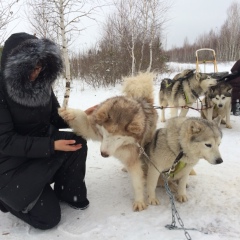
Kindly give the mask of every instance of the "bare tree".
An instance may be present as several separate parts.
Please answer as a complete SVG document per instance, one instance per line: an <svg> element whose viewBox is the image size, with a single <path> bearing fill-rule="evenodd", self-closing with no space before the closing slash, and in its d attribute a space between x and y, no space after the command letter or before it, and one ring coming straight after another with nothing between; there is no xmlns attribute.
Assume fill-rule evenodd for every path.
<svg viewBox="0 0 240 240"><path fill-rule="evenodd" d="M118 36L119 34L122 40L123 38L126 44L127 44L129 53L131 57L132 62L131 63L132 75L134 75L135 74L136 62L134 50L135 50L135 43L137 38L139 26L140 19L139 18L139 13L137 5L139 1L137 0L115 0L114 2L116 9L117 14L120 18L115 18L116 22L112 22L112 26L117 30ZM126 32L128 37L126 38ZM128 38L129 36L130 38L129 40Z"/></svg>
<svg viewBox="0 0 240 240"><path fill-rule="evenodd" d="M45 7L43 7L47 5L49 1L47 0L27 0L27 8L25 12L25 13L30 24L30 28L31 28L33 33L37 36L39 36L43 38L47 38L52 40L56 42L59 42L59 30L52 21L49 21L49 19L50 15L52 19L53 15L57 18L56 14L52 12L50 8ZM30 12L31 14L28 13Z"/></svg>
<svg viewBox="0 0 240 240"><path fill-rule="evenodd" d="M111 24L107 27L111 26L116 38L122 39L128 47L129 53L131 57L132 62L131 63L132 68L131 71L132 75L135 74L137 61L136 60L136 44L141 43L140 59L138 65L138 71L140 71L142 67L144 54L145 54L146 43L148 44L149 54L149 65L147 70L150 71L152 67L153 49L152 50L153 43L156 38L160 38L161 33L163 24L166 20L166 13L170 6L169 2L165 1L157 0L115 0L114 3L116 8L116 12L114 13L114 17L110 17L107 21L109 21L110 18Z"/></svg>
<svg viewBox="0 0 240 240"><path fill-rule="evenodd" d="M229 58L232 59L236 59L237 52L239 51L239 46L240 28L240 4L236 2L233 2L230 6L227 11L227 19L225 24L229 34L226 35L228 42L229 53Z"/></svg>
<svg viewBox="0 0 240 240"><path fill-rule="evenodd" d="M65 71L66 89L64 97L63 107L66 107L68 103L70 90L71 76L69 55L68 51L70 46L73 42L85 28L81 26L81 20L84 18L94 19L93 15L97 13L97 10L101 7L105 6L107 1L101 5L98 0L94 1L88 0L29 0L33 8L39 8L37 12L33 9L35 12L35 23L39 23L31 26L35 27L35 31L42 34L43 36L52 34L61 45L65 67ZM37 20L40 16L41 21Z"/></svg>
<svg viewBox="0 0 240 240"><path fill-rule="evenodd" d="M0 0L0 37L0 44L2 44L5 38L6 32L6 28L10 22L14 20L15 18L15 13L13 9L13 6L19 1L17 0Z"/></svg>
<svg viewBox="0 0 240 240"><path fill-rule="evenodd" d="M223 25L219 27L219 31L215 30L211 30L207 33L203 33L196 38L195 43L191 45L184 43L184 46L180 48L174 48L166 52L169 56L171 61L177 61L186 62L186 56L189 55L194 56L194 52L199 48L211 48L216 50L218 61L235 61L240 58L240 53L239 51L240 45L239 41L240 37L240 5L238 1L232 2L227 10L227 18ZM188 53L184 55L183 52Z"/></svg>
<svg viewBox="0 0 240 240"><path fill-rule="evenodd" d="M152 67L153 55L153 49L152 47L154 39L159 36L160 37L163 26L166 21L167 21L166 14L170 7L171 6L169 2L156 0L145 0L146 3L149 4L149 8L147 8L147 10L149 9L149 13L146 15L149 15L150 20L149 21L149 39L150 37L149 46L149 50L150 54L149 61L149 65L147 70L150 71Z"/></svg>

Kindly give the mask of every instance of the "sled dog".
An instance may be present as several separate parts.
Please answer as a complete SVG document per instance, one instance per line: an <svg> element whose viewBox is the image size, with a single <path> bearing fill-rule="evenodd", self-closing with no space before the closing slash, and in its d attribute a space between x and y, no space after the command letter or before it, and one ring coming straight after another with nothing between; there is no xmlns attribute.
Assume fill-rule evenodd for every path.
<svg viewBox="0 0 240 240"><path fill-rule="evenodd" d="M171 117L176 117L178 114L178 108L186 106L187 107L191 107L193 104L199 97L204 95L210 87L217 84L217 79L216 79L205 73L196 73L195 70L187 69L182 72L176 75L173 80L169 79L163 79L160 86L159 97L159 103L161 108L161 122L166 122L165 115L165 109L167 106L171 107ZM182 108L179 116L186 116L189 108Z"/></svg>
<svg viewBox="0 0 240 240"><path fill-rule="evenodd" d="M157 119L158 117L157 112L153 107L154 98L153 97L153 83L154 73L141 73L134 77L125 78L125 81L123 85L123 95L110 98L100 103L94 111L88 116L84 111L75 109L59 109L59 115L66 121L76 134L80 135L87 139L91 139L101 142L100 150L102 157L114 156L122 162L130 175L132 181L135 197L133 205L133 211L139 211L143 210L147 207L144 198L144 178L140 156L140 146L142 147L151 141L156 129Z"/></svg>
<svg viewBox="0 0 240 240"><path fill-rule="evenodd" d="M199 159L205 159L211 164L219 164L223 162L218 147L221 141L222 133L219 127L214 121L210 121L200 118L190 117L192 118L184 117L176 117L168 120L165 128L157 129L152 141L145 146L145 151L150 160L151 160L148 165L147 176L147 183L148 203L154 205L158 205L159 201L155 193L156 188L160 174L170 169L178 155L180 154L180 161L176 167L174 172L170 174L170 181L177 181L177 194L176 198L179 202L183 202L187 201L186 186L189 174L195 165L198 163ZM141 158L146 158L144 154Z"/></svg>
<svg viewBox="0 0 240 240"><path fill-rule="evenodd" d="M225 82L221 82L217 84L217 85L210 88L202 102L204 107L202 111L201 112L201 116L206 119L210 121L220 116L221 122L221 123L226 124L227 129L228 128L232 128L231 124L230 123L231 101L232 101L231 97L232 93L232 86L229 84Z"/></svg>

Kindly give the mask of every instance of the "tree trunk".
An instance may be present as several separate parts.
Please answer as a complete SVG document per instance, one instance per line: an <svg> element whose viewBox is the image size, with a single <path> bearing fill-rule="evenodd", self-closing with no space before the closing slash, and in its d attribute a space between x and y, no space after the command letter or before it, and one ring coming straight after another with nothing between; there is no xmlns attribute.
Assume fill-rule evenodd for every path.
<svg viewBox="0 0 240 240"><path fill-rule="evenodd" d="M60 26L61 30L62 46L63 56L65 67L65 81L66 81L64 98L63 102L62 107L66 108L68 105L68 103L70 95L71 75L70 70L70 65L68 53L67 42L66 38L64 20L64 16L63 12L64 12L63 0L60 0Z"/></svg>

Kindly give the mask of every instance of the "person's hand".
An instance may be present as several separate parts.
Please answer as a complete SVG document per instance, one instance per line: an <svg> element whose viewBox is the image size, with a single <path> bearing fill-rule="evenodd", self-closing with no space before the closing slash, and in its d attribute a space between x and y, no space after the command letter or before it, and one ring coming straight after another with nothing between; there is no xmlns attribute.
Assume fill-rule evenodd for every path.
<svg viewBox="0 0 240 240"><path fill-rule="evenodd" d="M82 148L82 144L74 144L77 142L74 140L58 140L54 141L54 150L63 151L76 151Z"/></svg>
<svg viewBox="0 0 240 240"><path fill-rule="evenodd" d="M98 105L94 105L96 106L93 106L85 110L85 113L88 115L92 114L92 112L96 109Z"/></svg>

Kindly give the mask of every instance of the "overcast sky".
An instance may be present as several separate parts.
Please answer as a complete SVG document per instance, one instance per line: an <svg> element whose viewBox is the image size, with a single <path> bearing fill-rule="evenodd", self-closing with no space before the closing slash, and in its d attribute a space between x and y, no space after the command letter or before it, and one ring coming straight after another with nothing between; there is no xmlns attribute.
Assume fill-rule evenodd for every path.
<svg viewBox="0 0 240 240"><path fill-rule="evenodd" d="M191 44L200 34L207 33L212 29L219 30L227 18L227 10L231 4L234 0L177 0L173 0L173 5L169 11L169 18L171 19L167 24L165 31L166 37L165 47L170 48L174 45L175 46L182 46L184 40L186 36ZM237 2L240 4L240 0L235 0Z"/></svg>
<svg viewBox="0 0 240 240"><path fill-rule="evenodd" d="M168 13L168 18L170 19L166 24L164 31L165 40L163 44L164 44L164 48L168 49L174 46L181 47L186 36L191 44L199 35L209 32L212 29L219 30L223 24L226 20L227 16L227 10L233 1L238 2L240 5L240 0L171 0L173 4ZM74 45L76 50L80 50L93 44L99 39L100 35L101 28L100 26L101 22L107 14L106 12L102 14L102 17L98 17L100 23L85 21L84 26L88 29L83 32ZM18 19L18 21L12 23L9 27L9 34L20 31L30 31L26 22L26 21Z"/></svg>

